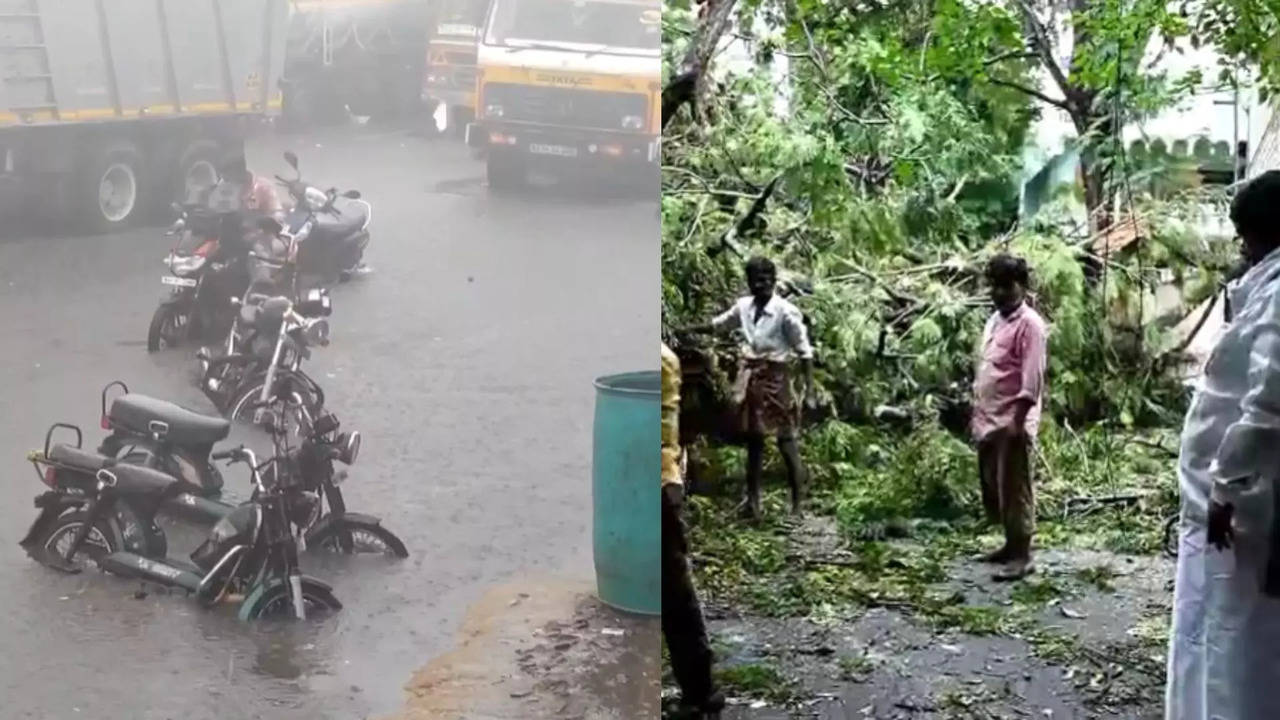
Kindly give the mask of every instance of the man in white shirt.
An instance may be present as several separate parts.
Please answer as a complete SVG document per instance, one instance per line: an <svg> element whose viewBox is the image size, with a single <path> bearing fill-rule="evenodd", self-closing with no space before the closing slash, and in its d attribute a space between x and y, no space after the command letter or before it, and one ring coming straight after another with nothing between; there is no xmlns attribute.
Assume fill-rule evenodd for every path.
<svg viewBox="0 0 1280 720"><path fill-rule="evenodd" d="M738 330L743 335L742 358L734 389L734 399L739 427L746 439L748 453L746 513L755 520L761 516L760 490L764 444L767 437L775 437L786 466L791 492L792 513L800 513L803 496L804 472L798 446L799 405L795 401L791 385L791 362L798 360L803 376L803 396L806 406L813 403L813 352L801 312L791 303L775 294L777 274L774 262L762 257L752 257L745 266L750 295L740 298L732 307L698 330L726 333Z"/></svg>

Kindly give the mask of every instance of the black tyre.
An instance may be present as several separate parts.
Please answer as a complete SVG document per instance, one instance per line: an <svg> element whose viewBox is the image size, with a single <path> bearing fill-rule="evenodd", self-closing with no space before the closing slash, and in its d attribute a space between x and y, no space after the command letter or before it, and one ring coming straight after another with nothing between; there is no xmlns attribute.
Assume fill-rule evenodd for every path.
<svg viewBox="0 0 1280 720"><path fill-rule="evenodd" d="M261 377L247 383L245 388L237 391L225 416L234 422L249 424L255 424L258 408L258 401L264 384ZM303 423L296 412L284 412L282 417L277 416L276 421L285 431L289 436L298 437ZM315 398L303 396L303 400L308 406L308 410L314 414L320 404ZM279 405L275 409L279 414Z"/></svg>
<svg viewBox="0 0 1280 720"><path fill-rule="evenodd" d="M1177 558L1179 547L1179 516L1175 515L1166 520L1163 538L1163 551L1165 555L1171 558Z"/></svg>
<svg viewBox="0 0 1280 720"><path fill-rule="evenodd" d="M179 157L176 167L176 173L173 179L173 200L180 203L193 202L218 181L217 167L222 151L221 146L215 141L207 139L200 139L194 141L187 146Z"/></svg>
<svg viewBox="0 0 1280 720"><path fill-rule="evenodd" d="M148 332L147 346L148 352L153 353L157 352L164 348L174 348L179 346L186 335L190 318L179 310L174 305L160 305L153 315Z"/></svg>
<svg viewBox="0 0 1280 720"><path fill-rule="evenodd" d="M77 178L77 190L73 199L76 213L85 229L95 233L107 233L127 229L138 223L146 214L146 166L138 148L131 143L125 142L111 145L91 155L81 168Z"/></svg>
<svg viewBox="0 0 1280 720"><path fill-rule="evenodd" d="M98 561L102 558L121 549L125 543L118 530L106 517L96 519L90 532L72 560L73 565L97 567ZM81 509L63 513L52 526L47 534L38 540L39 546L48 554L64 557L80 528L84 526L88 519L87 513Z"/></svg>
<svg viewBox="0 0 1280 720"><path fill-rule="evenodd" d="M292 617L293 611L292 600L288 583L281 583L261 594L246 600L250 604L242 607L239 614L241 618L246 620L283 619ZM329 590L304 578L301 587L307 617L331 613L342 609L342 605Z"/></svg>
<svg viewBox="0 0 1280 720"><path fill-rule="evenodd" d="M490 191L503 194L512 192L524 187L526 178L526 169L522 158L516 154L508 151L497 151L490 149L486 159L487 178Z"/></svg>
<svg viewBox="0 0 1280 720"><path fill-rule="evenodd" d="M393 533L380 525L348 520L343 520L335 523L308 539L308 547L345 554L380 554L403 559L408 557L409 553L401 540Z"/></svg>

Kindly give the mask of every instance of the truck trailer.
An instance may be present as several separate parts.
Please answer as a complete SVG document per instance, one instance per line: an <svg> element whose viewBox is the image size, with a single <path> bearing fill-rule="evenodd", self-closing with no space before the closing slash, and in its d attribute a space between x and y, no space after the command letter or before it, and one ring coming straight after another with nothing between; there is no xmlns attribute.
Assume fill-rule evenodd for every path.
<svg viewBox="0 0 1280 720"><path fill-rule="evenodd" d="M215 182L218 158L242 150L247 129L281 108L280 81L289 8L284 0L0 0L0 218L38 201L93 233L125 228ZM0 222L0 235L13 223Z"/></svg>

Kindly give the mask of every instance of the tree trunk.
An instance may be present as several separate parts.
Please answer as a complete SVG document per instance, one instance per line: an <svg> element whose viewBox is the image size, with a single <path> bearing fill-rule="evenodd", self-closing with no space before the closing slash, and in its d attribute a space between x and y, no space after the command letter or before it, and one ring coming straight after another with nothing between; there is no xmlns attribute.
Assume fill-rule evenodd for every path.
<svg viewBox="0 0 1280 720"><path fill-rule="evenodd" d="M1107 186L1110 174L1096 158L1096 148L1084 148L1080 157L1079 166L1083 184L1090 231L1096 235L1110 228L1114 222L1111 209L1110 194Z"/></svg>
<svg viewBox="0 0 1280 720"><path fill-rule="evenodd" d="M663 91L662 104L662 121L664 127L684 103L692 103L697 117L702 118L711 92L709 65L721 38L729 26L736 0L707 0L699 15L699 22L695 35L673 79Z"/></svg>

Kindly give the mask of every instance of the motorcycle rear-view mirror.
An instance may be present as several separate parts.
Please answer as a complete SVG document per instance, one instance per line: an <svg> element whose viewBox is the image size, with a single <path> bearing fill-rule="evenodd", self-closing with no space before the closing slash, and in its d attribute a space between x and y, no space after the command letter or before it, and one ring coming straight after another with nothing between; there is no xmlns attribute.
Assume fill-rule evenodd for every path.
<svg viewBox="0 0 1280 720"><path fill-rule="evenodd" d="M286 151L284 154L284 158L289 165L297 172L299 168L299 161L297 155L291 151Z"/></svg>
<svg viewBox="0 0 1280 720"><path fill-rule="evenodd" d="M359 199L362 197L360 192L356 190L348 190L342 194L344 198L351 199Z"/></svg>

